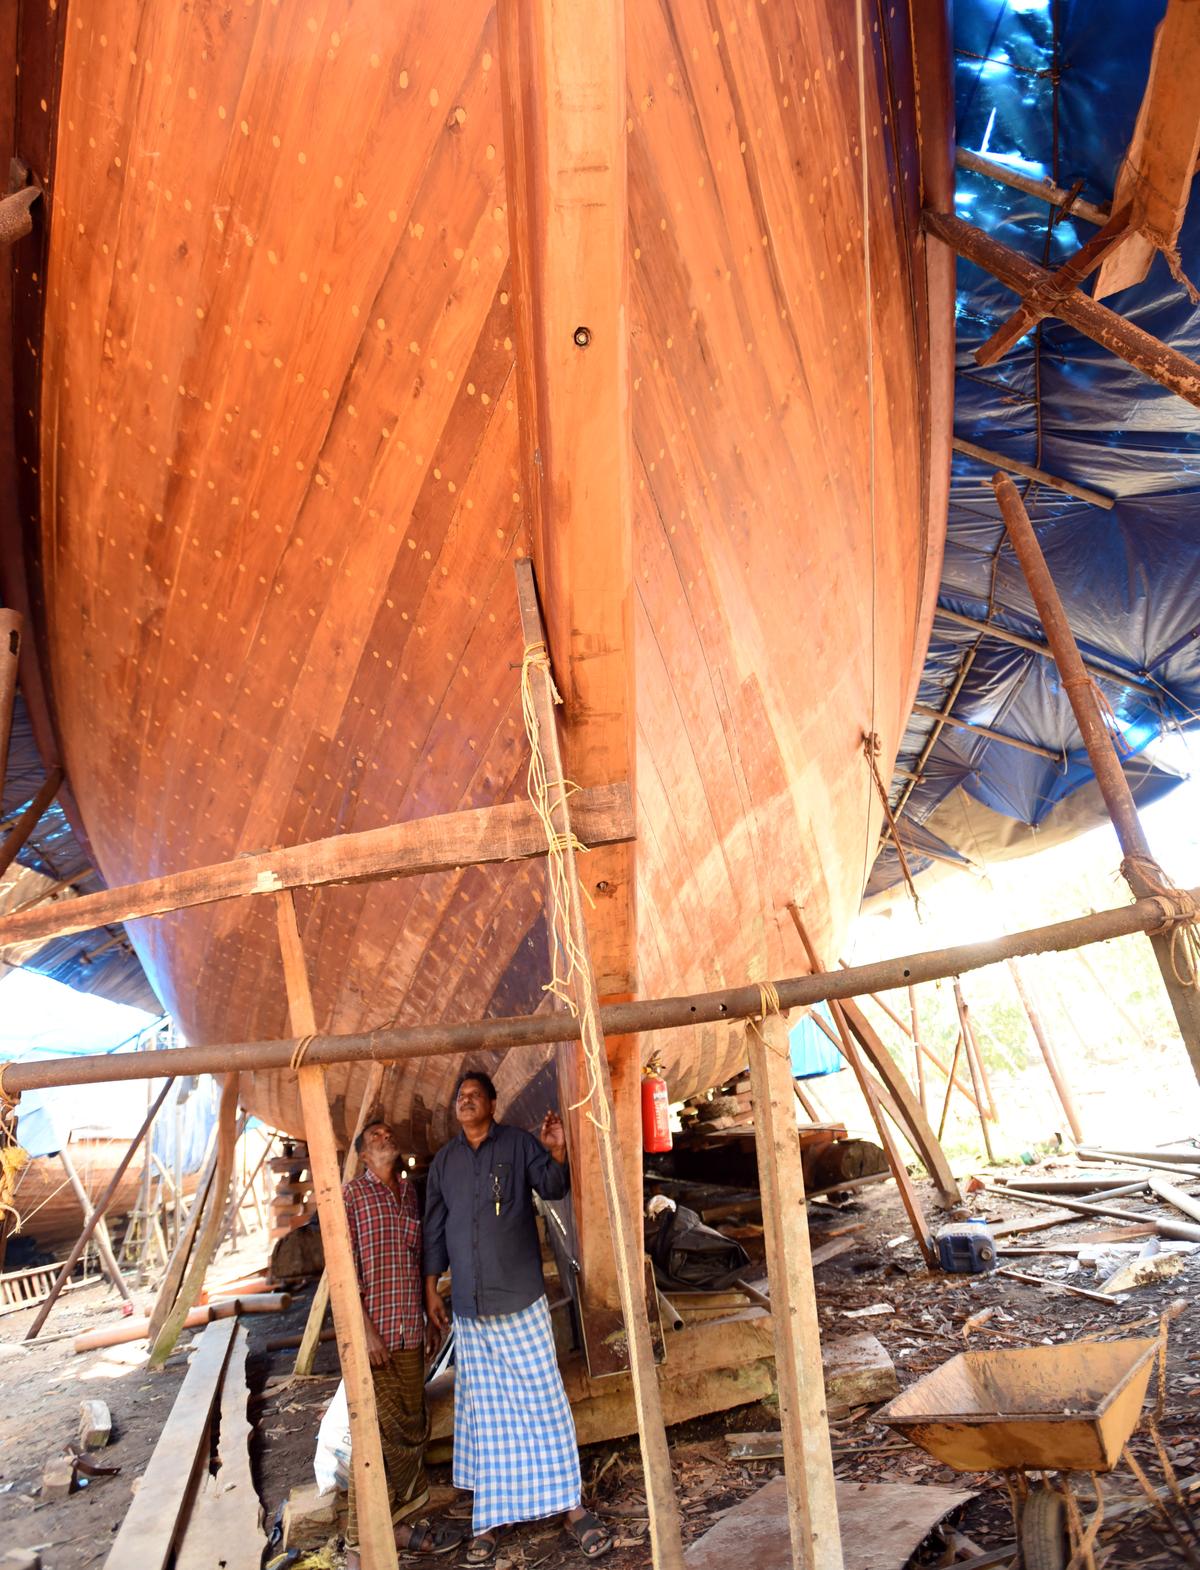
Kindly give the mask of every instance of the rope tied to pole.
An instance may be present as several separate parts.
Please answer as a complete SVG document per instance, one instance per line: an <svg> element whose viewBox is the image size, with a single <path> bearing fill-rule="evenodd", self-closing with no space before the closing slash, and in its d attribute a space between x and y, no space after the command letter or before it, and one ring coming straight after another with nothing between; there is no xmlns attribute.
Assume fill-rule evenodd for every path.
<svg viewBox="0 0 1200 1570"><path fill-rule="evenodd" d="M1106 695L1093 677L1089 673L1079 677L1063 677L1061 685L1070 697L1073 693L1089 691L1099 711L1101 719L1118 753L1125 757L1131 756L1133 750L1120 727L1120 721Z"/></svg>
<svg viewBox="0 0 1200 1570"><path fill-rule="evenodd" d="M19 1097L13 1096L4 1088L4 1072L10 1065L6 1061L0 1068L0 1217L11 1217L13 1234L20 1233L23 1218L14 1203L19 1176L30 1160L28 1153L18 1142L13 1132L12 1124Z"/></svg>
<svg viewBox="0 0 1200 1570"><path fill-rule="evenodd" d="M607 1103L600 1093L602 1038L591 985L579 985L582 1010L576 1000L572 983L577 978L586 983L589 965L572 926L567 852L584 853L588 849L573 833L568 822L560 826L554 819L555 808L561 804L565 813L565 798L579 787L564 779L549 781L541 748L540 727L533 689L533 673L542 674L552 705L563 701L554 681L548 650L543 639L524 646L521 671L521 701L524 726L531 750L527 776L528 795L545 834L547 850L551 976L542 989L559 999L579 1022L586 1073L584 1092L570 1110L586 1108L589 1120L606 1132L610 1126ZM581 881L579 887L591 904L590 896Z"/></svg>
<svg viewBox="0 0 1200 1570"><path fill-rule="evenodd" d="M1143 897L1155 900L1163 914L1162 923L1148 930L1151 936L1169 933L1171 938L1170 957L1175 978L1183 987L1200 988L1200 935L1195 924L1200 916L1200 908L1190 893L1175 886L1152 857L1128 855L1120 863L1120 870L1135 892L1144 891Z"/></svg>
<svg viewBox="0 0 1200 1570"><path fill-rule="evenodd" d="M758 1038L767 1049L790 1064L790 1052L787 1047L780 1048L773 1044L761 1027L770 1014L784 1015L778 992L774 984L769 981L758 981L757 985L760 999L760 1010L758 1014L747 1021L749 1028L753 1029Z"/></svg>
<svg viewBox="0 0 1200 1570"><path fill-rule="evenodd" d="M299 1038L293 1050L289 1062L289 1068L294 1072L304 1066L309 1049L317 1037L316 1033Z"/></svg>

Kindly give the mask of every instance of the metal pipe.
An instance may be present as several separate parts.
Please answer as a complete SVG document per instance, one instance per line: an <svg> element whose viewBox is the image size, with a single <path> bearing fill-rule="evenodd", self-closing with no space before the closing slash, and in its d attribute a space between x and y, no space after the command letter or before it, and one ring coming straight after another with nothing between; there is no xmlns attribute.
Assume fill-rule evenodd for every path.
<svg viewBox="0 0 1200 1570"><path fill-rule="evenodd" d="M774 983L782 1009L804 1008L825 1000L852 998L954 976L1023 955L1070 949L1160 927L1165 919L1160 901L1148 898L1133 904L966 945L914 954L845 969L778 980ZM27 1090L163 1076L289 1068L300 1040L290 1038L173 1048L117 1054L93 1054L4 1064L0 1072L0 1091L11 1097ZM565 1013L396 1028L350 1035L320 1034L305 1047L304 1063L392 1062L485 1049L496 1051L579 1039L579 1021ZM622 1035L762 1017L762 989L758 983L704 993L603 1005L599 1020L605 1034ZM1187 892L1200 903L1200 888Z"/></svg>

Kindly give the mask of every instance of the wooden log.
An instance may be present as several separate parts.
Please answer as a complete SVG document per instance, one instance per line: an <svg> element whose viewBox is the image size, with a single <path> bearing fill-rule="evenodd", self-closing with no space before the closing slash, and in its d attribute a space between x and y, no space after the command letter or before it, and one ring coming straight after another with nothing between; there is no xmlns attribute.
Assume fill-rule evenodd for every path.
<svg viewBox="0 0 1200 1570"><path fill-rule="evenodd" d="M1147 82L1130 145L1116 177L1113 208L1127 202L1132 205L1133 242L1105 264L1095 282L1096 299L1142 282L1159 247L1175 247L1189 200L1200 147L1200 97L1195 90L1200 67L1200 13L1190 0L1169 0L1165 14L1156 31Z"/></svg>
<svg viewBox="0 0 1200 1570"><path fill-rule="evenodd" d="M273 894L284 889L352 883L385 877L405 877L468 866L528 859L545 853L545 835L529 802L514 802L409 821L378 829L332 837L107 890L43 908L0 917L0 946L91 930L96 927L236 898ZM572 802L578 837L590 847L629 841L635 832L628 784L620 783L580 791Z"/></svg>
<svg viewBox="0 0 1200 1570"><path fill-rule="evenodd" d="M92 1235L108 1209L124 1174L150 1128L174 1081L168 1078L158 1097L148 1112L142 1125L119 1162L103 1194L92 1208L84 1227L63 1264L44 1302L25 1336L25 1340L30 1341L36 1338Z"/></svg>
<svg viewBox="0 0 1200 1570"><path fill-rule="evenodd" d="M1080 485L1072 481L1052 475L1041 469L1008 456L982 447L966 439L955 437L952 443L953 450L993 469L999 468L1014 473L1098 507L1111 511L1116 500L1111 496ZM939 608L938 615L944 614Z"/></svg>
<svg viewBox="0 0 1200 1570"><path fill-rule="evenodd" d="M363 1570L397 1570L397 1553L390 1520L389 1487L384 1465L371 1368L367 1352L363 1311L341 1182L323 1069L302 1065L297 1068L309 1162L314 1178L339 1355L347 1401ZM291 891L277 895L277 916L290 1026L301 1038L316 1034L316 1021L305 959Z"/></svg>
<svg viewBox="0 0 1200 1570"><path fill-rule="evenodd" d="M918 702L913 704L911 712L915 715L936 720L943 724L975 734L1025 752L1048 759L1057 763L1061 762L1062 754L1032 742L1005 734L990 727L960 718Z"/></svg>
<svg viewBox="0 0 1200 1570"><path fill-rule="evenodd" d="M1152 1191L1163 1201L1193 1220L1200 1222L1200 1201L1192 1197L1175 1185L1156 1174L1150 1176L1149 1185Z"/></svg>
<svg viewBox="0 0 1200 1570"><path fill-rule="evenodd" d="M1048 179L1037 179L1023 174L1007 165L959 146L956 150L956 161L958 166L990 178L1009 187L1035 197L1058 209L1063 213L1078 217L1098 227L1107 223L1111 215L1111 208L1089 202L1077 194L1064 189Z"/></svg>
<svg viewBox="0 0 1200 1570"><path fill-rule="evenodd" d="M959 979L954 977L953 985L957 1012L977 1109L988 1163L994 1166L995 1162L988 1126L988 1114L984 1103L981 1085L981 1077L977 1060L978 1048L972 1030L966 1003L963 996Z"/></svg>
<svg viewBox="0 0 1200 1570"><path fill-rule="evenodd" d="M782 1008L791 1009L949 977L999 963L1010 957L1065 950L1145 931L1162 924L1162 906L1150 897L1131 904L979 942L904 956L842 970L774 980ZM10 1097L32 1089L242 1069L287 1068L299 1043L297 1037L113 1054L92 1054L0 1064L0 1087ZM367 1061L399 1062L432 1055L453 1055L479 1050L500 1052L527 1045L548 1045L579 1036L579 1022L566 1014L544 1014L389 1029L346 1035L318 1034L307 1047L305 1063L318 1065ZM763 1007L758 983L696 994L603 1005L600 1024L615 1034L631 1034L757 1017ZM1184 891L1200 903L1200 889Z"/></svg>
<svg viewBox="0 0 1200 1570"><path fill-rule="evenodd" d="M1200 365L1077 290L1055 303L1052 314L1126 361L1130 365L1195 406L1200 407ZM961 255L990 273L1023 298L1031 294L1051 276L1044 268L952 214L925 212L924 228Z"/></svg>
<svg viewBox="0 0 1200 1570"><path fill-rule="evenodd" d="M183 1329L194 1329L234 1315L268 1314L286 1312L293 1299L286 1291L241 1297L235 1296L220 1298L192 1309L186 1317ZM74 1338L72 1350L77 1354L112 1346L147 1339L154 1333L148 1316L124 1319L116 1324L82 1333ZM56 1338L46 1338L45 1344Z"/></svg>
<svg viewBox="0 0 1200 1570"><path fill-rule="evenodd" d="M1043 1027L1039 1013L1024 980L1020 966L1015 958L1009 958L1007 964L1022 1005L1077 1147L1083 1140L1082 1127L1069 1085L1062 1071L1053 1047Z"/></svg>
<svg viewBox="0 0 1200 1570"><path fill-rule="evenodd" d="M313 1297L293 1372L296 1377L308 1377L311 1372L329 1302L329 1280L327 1271L322 1270ZM342 1186L353 1180L359 1163L356 1142L375 1106L385 1073L385 1064L375 1063L369 1068L367 1081L359 1108L354 1129L342 1168Z"/></svg>
<svg viewBox="0 0 1200 1570"><path fill-rule="evenodd" d="M154 1340L149 1361L150 1368L160 1368L174 1348L188 1312L196 1305L220 1237L227 1194L232 1179L235 1148L238 1137L238 1095L240 1076L235 1073L225 1077L221 1087L217 1121L216 1157L199 1232L176 1298L163 1318L161 1328Z"/></svg>
<svg viewBox="0 0 1200 1570"><path fill-rule="evenodd" d="M208 1457L207 1437L219 1387L237 1326L236 1316L206 1329L140 1483L105 1561L105 1570L163 1570L170 1559L184 1508L202 1459Z"/></svg>
<svg viewBox="0 0 1200 1570"><path fill-rule="evenodd" d="M1136 899L1164 891L1163 875L1153 857L1113 738L1098 704L1095 686L1085 671L1066 613L1020 495L1007 475L997 474L992 482L1007 533L1036 606L1099 787L1123 853L1122 872ZM1159 926L1149 937L1176 1020L1196 1076L1200 1080L1200 989L1179 977L1175 959L1175 935Z"/></svg>
<svg viewBox="0 0 1200 1570"><path fill-rule="evenodd" d="M0 847L0 877L4 874L28 841L38 823L57 795L64 778L62 768L53 768L31 802L16 821ZM6 945L9 940L0 935L0 945ZM57 911L65 907L55 906L52 910Z"/></svg>
<svg viewBox="0 0 1200 1570"><path fill-rule="evenodd" d="M132 1296L113 1252L106 1226L101 1215L97 1216L93 1229L98 1254L105 1273L125 1301L132 1302ZM60 1162L80 1205L86 1227L92 1218L93 1206L72 1161L66 1143L59 1152Z"/></svg>
<svg viewBox="0 0 1200 1570"><path fill-rule="evenodd" d="M604 1040L598 1021L601 1014L574 851L565 767L554 714L555 687L547 661L529 671L537 729L530 742L540 756L547 790L547 809L562 841L562 885L567 907L553 917L580 960L569 980L576 1018L595 1020L593 1041L585 1043L587 1076L591 1081L588 1110L607 1213L633 1397L637 1413L653 1557L656 1570L682 1570L683 1556L680 1519L666 1438L661 1398L655 1372L645 1297L640 1201L634 1209L621 1160L621 1141L632 1141L640 1171L640 1109L635 1124L617 1118ZM532 563L516 562L520 616L526 648L544 643Z"/></svg>
<svg viewBox="0 0 1200 1570"><path fill-rule="evenodd" d="M747 1024L746 1039L753 1088L757 1154L769 1277L780 1419L785 1440L788 1518L793 1564L806 1570L842 1570L842 1559L833 1468L821 1365L821 1349L800 1150L796 1139L787 1024L780 1014L769 1014L761 1024Z"/></svg>
<svg viewBox="0 0 1200 1570"><path fill-rule="evenodd" d="M979 367L987 367L995 363L1022 337L1051 311L1055 301L1074 289L1136 235L1131 226L1131 206L1125 202L1096 234L1052 273L1044 285L1032 295L1027 296L1022 304L973 354Z"/></svg>

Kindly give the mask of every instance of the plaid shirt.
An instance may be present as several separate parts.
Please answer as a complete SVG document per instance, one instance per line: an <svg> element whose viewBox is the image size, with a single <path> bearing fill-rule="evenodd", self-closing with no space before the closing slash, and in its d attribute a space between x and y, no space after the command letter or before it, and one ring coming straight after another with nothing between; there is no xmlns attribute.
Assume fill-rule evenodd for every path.
<svg viewBox="0 0 1200 1570"><path fill-rule="evenodd" d="M424 1328L421 1223L414 1185L406 1179L400 1179L401 1200L367 1167L343 1189L350 1234L364 1308L388 1350L422 1345Z"/></svg>

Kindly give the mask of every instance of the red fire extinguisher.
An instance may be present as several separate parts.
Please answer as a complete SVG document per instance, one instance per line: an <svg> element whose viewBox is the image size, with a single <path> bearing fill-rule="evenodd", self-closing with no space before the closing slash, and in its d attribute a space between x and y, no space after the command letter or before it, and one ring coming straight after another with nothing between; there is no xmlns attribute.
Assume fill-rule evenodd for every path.
<svg viewBox="0 0 1200 1570"><path fill-rule="evenodd" d="M672 1137L669 1126L669 1102L667 1085L661 1074L661 1065L656 1057L642 1069L641 1096L643 1135L643 1148L646 1153L666 1153L672 1149Z"/></svg>

